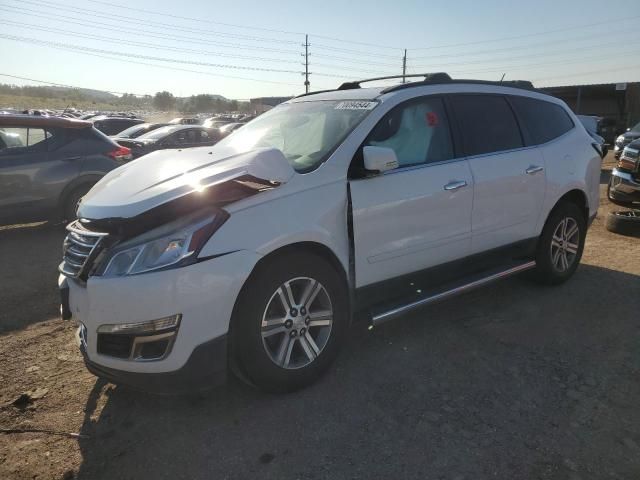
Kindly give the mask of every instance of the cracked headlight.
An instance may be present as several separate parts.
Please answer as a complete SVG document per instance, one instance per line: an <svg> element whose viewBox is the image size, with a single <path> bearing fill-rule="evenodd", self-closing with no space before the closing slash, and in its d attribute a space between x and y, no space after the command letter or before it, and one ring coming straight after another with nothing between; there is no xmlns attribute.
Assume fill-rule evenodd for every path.
<svg viewBox="0 0 640 480"><path fill-rule="evenodd" d="M110 277L140 274L170 267L178 267L195 262L197 254L211 236L222 224L227 217L225 212L210 212L206 215L190 216L168 224L164 225L116 246L106 260L106 267L101 275Z"/></svg>

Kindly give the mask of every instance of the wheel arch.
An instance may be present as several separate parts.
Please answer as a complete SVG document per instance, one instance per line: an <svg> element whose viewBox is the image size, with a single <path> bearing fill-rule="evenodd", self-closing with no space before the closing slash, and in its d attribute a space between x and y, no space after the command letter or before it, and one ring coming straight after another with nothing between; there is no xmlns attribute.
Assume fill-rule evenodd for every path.
<svg viewBox="0 0 640 480"><path fill-rule="evenodd" d="M271 263L290 254L304 252L312 253L325 260L335 269L344 283L344 288L350 290L347 272L345 270L337 255L327 246L321 243L313 241L300 241L277 248L263 256L254 266L242 285L234 303L231 319L235 317L240 302L243 297L248 286L260 271ZM233 327L233 321L230 321L229 328L229 332ZM350 299L352 295L348 295Z"/></svg>
<svg viewBox="0 0 640 480"><path fill-rule="evenodd" d="M573 188L575 189L570 190L560 197L554 206L552 211L561 203L566 202L575 204L584 214L584 218L587 223L589 221L590 212L589 203L587 194L581 189Z"/></svg>
<svg viewBox="0 0 640 480"><path fill-rule="evenodd" d="M75 178L75 179L67 184L59 195L58 200L57 209L62 213L65 203L72 192L81 187L92 186L100 180L104 176L97 174L86 174Z"/></svg>
<svg viewBox="0 0 640 480"><path fill-rule="evenodd" d="M326 261L334 268L348 286L348 277L344 267L335 253L331 248L324 244L314 241L300 241L294 243L288 244L275 249L262 257L255 265L245 284L249 282L256 272L270 262L275 261L279 258L294 253L304 253L306 252L314 254Z"/></svg>

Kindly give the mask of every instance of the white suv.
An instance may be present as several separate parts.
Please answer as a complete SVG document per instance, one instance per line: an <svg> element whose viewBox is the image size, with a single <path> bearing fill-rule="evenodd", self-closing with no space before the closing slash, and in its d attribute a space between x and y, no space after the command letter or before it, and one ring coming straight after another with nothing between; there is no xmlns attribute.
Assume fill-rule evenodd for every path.
<svg viewBox="0 0 640 480"><path fill-rule="evenodd" d="M290 391L315 381L336 356L354 313L366 313L373 326L435 301L531 268L534 277L549 284L564 282L574 273L580 261L587 229L598 208L601 158L589 135L564 102L534 90L527 82L499 83L452 79L445 74L432 74L416 82L384 88L361 88L361 81L344 84L339 89L299 96L260 116L213 147L154 152L107 174L83 199L65 242L60 281L63 316L78 320L80 345L89 371L115 382L155 392L176 392L212 386L224 379L229 365L246 380L268 391Z"/></svg>

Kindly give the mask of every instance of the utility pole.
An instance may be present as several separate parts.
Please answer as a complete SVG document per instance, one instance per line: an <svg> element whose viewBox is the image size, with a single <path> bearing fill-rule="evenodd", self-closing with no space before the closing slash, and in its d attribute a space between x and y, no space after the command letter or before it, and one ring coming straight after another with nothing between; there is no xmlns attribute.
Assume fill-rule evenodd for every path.
<svg viewBox="0 0 640 480"><path fill-rule="evenodd" d="M402 82L403 84L406 83L405 74L406 76L406 69L407 53L407 49L404 49L403 63L402 66Z"/></svg>
<svg viewBox="0 0 640 480"><path fill-rule="evenodd" d="M303 45L305 48L305 52L303 55L305 59L305 64L304 62L305 70L304 74L305 78L305 83L304 81L305 89L305 93L309 93L310 82L309 81L309 54L308 49L310 45L308 41L308 35L305 35L305 42Z"/></svg>

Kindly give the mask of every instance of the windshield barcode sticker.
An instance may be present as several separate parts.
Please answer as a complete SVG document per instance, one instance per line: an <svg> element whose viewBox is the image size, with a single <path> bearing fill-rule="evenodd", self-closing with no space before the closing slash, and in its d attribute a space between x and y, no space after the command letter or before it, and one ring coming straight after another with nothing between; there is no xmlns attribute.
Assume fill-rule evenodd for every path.
<svg viewBox="0 0 640 480"><path fill-rule="evenodd" d="M335 109L344 110L370 110L374 108L377 104L377 102L365 101L344 101L339 103L335 107Z"/></svg>

